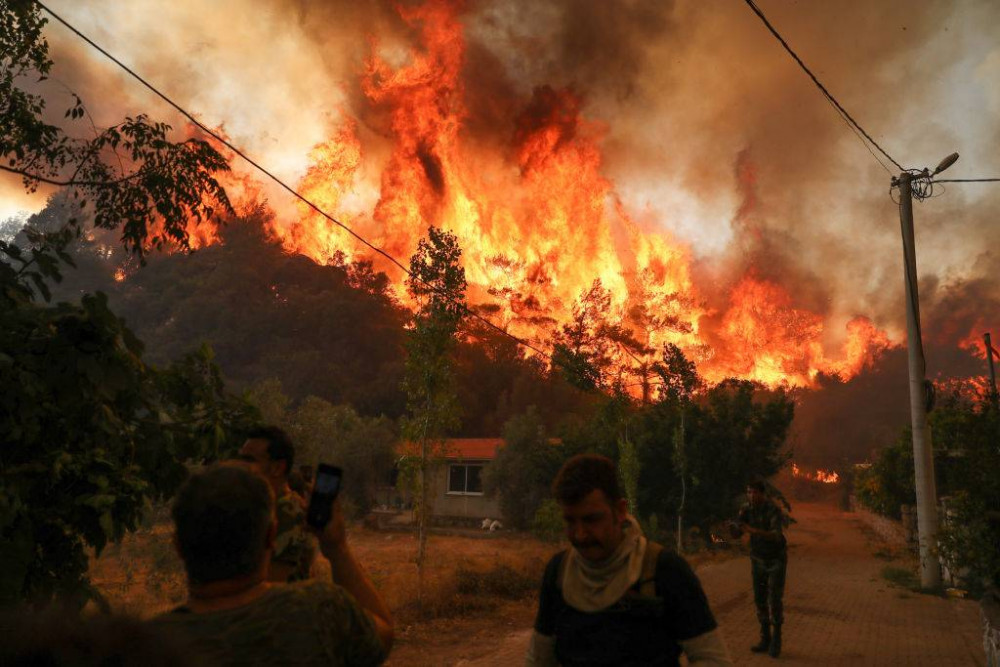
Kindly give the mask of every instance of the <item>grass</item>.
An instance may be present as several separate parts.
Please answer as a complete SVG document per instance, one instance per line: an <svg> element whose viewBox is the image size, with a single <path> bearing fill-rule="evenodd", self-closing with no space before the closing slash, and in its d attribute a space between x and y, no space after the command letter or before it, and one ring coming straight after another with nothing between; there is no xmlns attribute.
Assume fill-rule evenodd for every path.
<svg viewBox="0 0 1000 667"><path fill-rule="evenodd" d="M416 539L409 533L386 533L355 527L349 532L352 548L399 621L405 624L492 611L502 602L523 600L535 595L546 561L559 547L524 535L506 536L489 540L456 536L433 536L429 543L423 595L419 592L415 561ZM114 610L143 618L151 617L181 604L187 595L183 567L173 547L169 519L163 518L145 526L91 560L89 574L92 582L107 599ZM329 564L318 557L313 576L329 578Z"/></svg>

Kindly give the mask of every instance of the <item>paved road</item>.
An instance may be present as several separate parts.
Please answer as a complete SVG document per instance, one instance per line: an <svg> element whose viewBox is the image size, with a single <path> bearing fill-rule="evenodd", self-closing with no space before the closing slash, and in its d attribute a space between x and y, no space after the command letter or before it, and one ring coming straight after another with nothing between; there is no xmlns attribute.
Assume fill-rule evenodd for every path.
<svg viewBox="0 0 1000 667"><path fill-rule="evenodd" d="M797 504L793 515L799 520L789 531L790 550L785 599L786 617L782 663L790 665L854 665L917 666L984 665L977 603L966 600L951 600L912 593L890 586L880 575L887 562L872 556L873 549L854 515L825 506ZM752 603L749 559L741 558L705 566L697 570L736 665L773 665L774 659L750 653L747 647L756 642L759 630ZM522 664L530 631L525 630L509 635L493 654L477 660L459 663L462 667Z"/></svg>

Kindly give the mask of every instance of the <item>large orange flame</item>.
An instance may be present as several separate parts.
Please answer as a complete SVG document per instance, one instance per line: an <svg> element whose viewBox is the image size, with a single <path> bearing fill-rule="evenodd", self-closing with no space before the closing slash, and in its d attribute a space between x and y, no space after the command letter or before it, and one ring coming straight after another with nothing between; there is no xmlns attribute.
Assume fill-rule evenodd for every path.
<svg viewBox="0 0 1000 667"><path fill-rule="evenodd" d="M606 126L583 116L581 100L574 92L541 85L523 104L506 147L475 141L466 130L468 115L463 78L466 43L459 14L464 4L458 0L429 0L423 5L399 7L400 16L412 27L416 43L398 67L391 64L375 38L359 82L370 112L364 121L391 145L380 174L372 177L357 122L347 115L327 141L315 147L299 189L305 196L404 263L431 224L455 233L463 249L470 301L513 334L544 344L561 324L571 318L575 302L598 280L611 297L604 318L624 325L645 350L642 364L665 343L676 344L695 360L709 381L735 376L774 385L809 386L819 372L852 376L890 345L887 335L863 317L849 322L845 349L833 360L825 355L823 343L824 315L801 308L781 285L748 274L736 283L717 332L702 331L708 311L691 278L691 252L661 229L649 230L631 217L602 169L601 143ZM297 218L279 217L270 230L287 248L322 262L369 259L382 269L389 266L313 210L302 205ZM388 271L406 301L399 270ZM378 192L366 205L363 193Z"/></svg>
<svg viewBox="0 0 1000 667"><path fill-rule="evenodd" d="M832 484L840 482L840 475L835 471L829 471L818 469L813 473L809 473L801 470L797 464L792 463L791 467L793 476L797 478L805 479L827 484Z"/></svg>

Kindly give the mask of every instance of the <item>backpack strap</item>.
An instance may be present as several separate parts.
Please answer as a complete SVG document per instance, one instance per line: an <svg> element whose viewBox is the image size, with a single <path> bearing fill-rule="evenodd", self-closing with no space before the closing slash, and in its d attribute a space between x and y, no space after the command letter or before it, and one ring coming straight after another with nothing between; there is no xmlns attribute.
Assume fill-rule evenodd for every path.
<svg viewBox="0 0 1000 667"><path fill-rule="evenodd" d="M638 590L641 596L651 598L656 597L655 579L656 569L658 558L663 549L662 545L650 540L647 543L643 561Z"/></svg>
<svg viewBox="0 0 1000 667"><path fill-rule="evenodd" d="M567 565L568 549L560 553L560 560L558 564L556 576L555 586L557 590L562 591Z"/></svg>

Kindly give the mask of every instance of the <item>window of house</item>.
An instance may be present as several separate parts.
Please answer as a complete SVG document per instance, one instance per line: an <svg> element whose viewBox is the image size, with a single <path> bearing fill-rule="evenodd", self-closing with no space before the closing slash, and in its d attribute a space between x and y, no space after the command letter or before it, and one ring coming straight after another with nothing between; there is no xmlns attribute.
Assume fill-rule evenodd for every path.
<svg viewBox="0 0 1000 667"><path fill-rule="evenodd" d="M450 464L449 469L448 494L474 495L482 495L483 491L482 484L482 464Z"/></svg>

